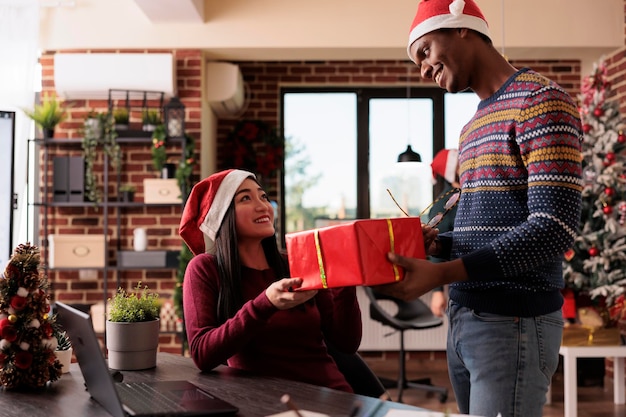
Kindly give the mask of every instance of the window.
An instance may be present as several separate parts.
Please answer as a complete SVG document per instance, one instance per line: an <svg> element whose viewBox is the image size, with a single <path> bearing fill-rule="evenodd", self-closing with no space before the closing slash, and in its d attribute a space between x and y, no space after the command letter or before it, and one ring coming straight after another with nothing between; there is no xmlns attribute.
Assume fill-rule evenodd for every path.
<svg viewBox="0 0 626 417"><path fill-rule="evenodd" d="M435 153L440 149L457 147L460 130L474 113L478 99L474 93L450 94L438 88L414 88L407 93L406 88L379 88L357 89L282 89L283 129L286 145L283 197L283 223L281 229L287 233L323 226L339 221L363 218L397 217L403 215L387 193L388 188L402 208L412 215L418 215L432 200L434 194L430 164ZM408 145L422 157L422 163L397 163L398 155L406 150Z"/></svg>

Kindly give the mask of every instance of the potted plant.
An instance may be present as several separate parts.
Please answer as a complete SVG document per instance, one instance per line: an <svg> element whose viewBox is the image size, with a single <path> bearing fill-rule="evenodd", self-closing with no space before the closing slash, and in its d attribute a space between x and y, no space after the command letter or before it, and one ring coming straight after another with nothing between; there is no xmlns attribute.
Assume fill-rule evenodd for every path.
<svg viewBox="0 0 626 417"><path fill-rule="evenodd" d="M116 108L113 112L115 130L127 130L129 125L129 113L128 109L124 107L119 107L121 108Z"/></svg>
<svg viewBox="0 0 626 417"><path fill-rule="evenodd" d="M152 109L145 109L142 114L142 123L144 131L154 131L157 126L161 124L161 119L159 111Z"/></svg>
<svg viewBox="0 0 626 417"><path fill-rule="evenodd" d="M136 187L133 185L129 184L125 184L120 186L119 191L120 195L119 196L119 201L126 202L133 202L134 200L134 194L136 191Z"/></svg>
<svg viewBox="0 0 626 417"><path fill-rule="evenodd" d="M72 346L69 337L66 332L59 329L54 332L57 342L57 346L54 353L62 368L61 368L63 373L66 373L70 371L70 367L72 356Z"/></svg>
<svg viewBox="0 0 626 417"><path fill-rule="evenodd" d="M106 344L108 352L108 365L111 369L122 370L136 370L152 368L156 366L156 357L158 349L160 321L160 301L158 293L152 292L146 286L142 287L140 281L131 293L127 292L123 288L119 288L114 296L109 299L109 307L108 318L106 322Z"/></svg>
<svg viewBox="0 0 626 417"><path fill-rule="evenodd" d="M44 138L52 138L54 135L54 130L57 125L66 119L67 115L60 103L57 99L55 94L51 94L42 97L42 103L35 105L33 111L24 109L25 114L34 121L36 125L42 129Z"/></svg>

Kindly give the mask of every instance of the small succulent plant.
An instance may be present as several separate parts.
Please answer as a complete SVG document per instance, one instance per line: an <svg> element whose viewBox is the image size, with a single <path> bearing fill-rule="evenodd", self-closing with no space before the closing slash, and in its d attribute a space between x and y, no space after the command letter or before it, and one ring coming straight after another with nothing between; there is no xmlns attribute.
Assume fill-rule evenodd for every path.
<svg viewBox="0 0 626 417"><path fill-rule="evenodd" d="M71 348L71 342L68 335L67 335L66 331L55 331L55 336L57 340L57 350L61 351L68 350Z"/></svg>

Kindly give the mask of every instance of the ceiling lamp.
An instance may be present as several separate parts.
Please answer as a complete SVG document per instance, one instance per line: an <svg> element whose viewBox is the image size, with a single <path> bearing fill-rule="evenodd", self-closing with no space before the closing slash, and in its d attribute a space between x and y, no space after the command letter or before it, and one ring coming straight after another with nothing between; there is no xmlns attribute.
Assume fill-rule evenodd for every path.
<svg viewBox="0 0 626 417"><path fill-rule="evenodd" d="M398 156L397 162L422 162L421 156L419 154L412 150L410 143L410 132L411 128L410 117L410 71L411 67L410 64L407 68L407 85L406 92L407 110L407 128L409 143L406 150Z"/></svg>
<svg viewBox="0 0 626 417"><path fill-rule="evenodd" d="M422 162L421 157L420 155L412 150L411 145L408 145L406 150L403 153L399 154L397 162Z"/></svg>

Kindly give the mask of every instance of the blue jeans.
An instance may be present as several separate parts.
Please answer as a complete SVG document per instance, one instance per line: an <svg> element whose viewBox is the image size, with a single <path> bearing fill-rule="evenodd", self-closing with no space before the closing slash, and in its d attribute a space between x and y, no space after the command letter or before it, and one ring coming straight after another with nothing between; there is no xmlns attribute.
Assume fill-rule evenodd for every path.
<svg viewBox="0 0 626 417"><path fill-rule="evenodd" d="M551 379L557 367L563 328L562 314L560 310L546 315L528 318L503 316L470 310L450 300L448 307L449 328L447 342L447 355L450 378L460 413L489 417L494 417L501 413L502 417L541 417Z"/></svg>

